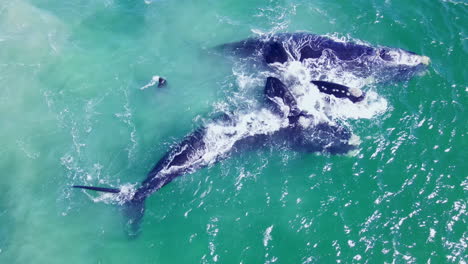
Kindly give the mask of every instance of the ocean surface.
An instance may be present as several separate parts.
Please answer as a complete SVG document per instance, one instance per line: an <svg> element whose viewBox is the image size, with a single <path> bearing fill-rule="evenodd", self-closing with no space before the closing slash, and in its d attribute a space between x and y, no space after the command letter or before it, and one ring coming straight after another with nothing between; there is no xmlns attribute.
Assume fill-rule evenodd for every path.
<svg viewBox="0 0 468 264"><path fill-rule="evenodd" d="M315 0L249 0L196 1L178 0L0 0L0 263L362 263L466 263L468 258L467 200L468 188L467 142L468 42L468 3L464 0ZM357 151L350 155L332 155L324 153L301 153L269 146L234 155L216 164L177 179L148 198L140 236L130 238L124 231L125 220L117 202L108 195L69 188L76 184L135 189L153 166L171 146L224 110L247 112L261 96L265 79L251 68L214 52L217 45L272 33L304 31L343 39L406 49L432 58L427 72L406 82L364 85L362 89L379 98L367 107L344 110L343 120L361 142ZM164 76L169 84L164 90L153 87L141 90L156 75Z"/></svg>

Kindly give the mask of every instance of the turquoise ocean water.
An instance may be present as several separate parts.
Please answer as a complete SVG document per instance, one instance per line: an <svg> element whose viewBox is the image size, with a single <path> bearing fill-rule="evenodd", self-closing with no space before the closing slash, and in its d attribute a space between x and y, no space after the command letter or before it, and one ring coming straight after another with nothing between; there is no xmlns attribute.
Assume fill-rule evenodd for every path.
<svg viewBox="0 0 468 264"><path fill-rule="evenodd" d="M465 0L307 1L298 0L204 1L174 0L0 0L0 263L392 263L467 263L467 250L467 118L468 4ZM119 187L138 184L170 146L214 116L221 109L255 99L263 88L253 82L255 74L212 52L214 46L266 33L304 31L362 40L373 44L404 48L431 57L432 63L426 73L407 82L366 87L386 100L385 109L369 118L348 120L353 132L361 138L360 150L352 156L298 153L270 148L249 151L175 180L149 198L140 236L131 240L124 232L124 220L118 206L98 194L69 189L69 185L82 184ZM169 86L165 89L141 89L155 74L168 78Z"/></svg>

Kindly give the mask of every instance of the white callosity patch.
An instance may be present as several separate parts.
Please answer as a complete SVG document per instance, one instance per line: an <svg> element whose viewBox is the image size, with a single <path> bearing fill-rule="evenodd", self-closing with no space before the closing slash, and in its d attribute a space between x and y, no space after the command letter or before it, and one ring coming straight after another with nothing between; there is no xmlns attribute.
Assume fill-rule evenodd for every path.
<svg viewBox="0 0 468 264"><path fill-rule="evenodd" d="M363 95L362 89L361 91L359 88L357 88L351 87L349 90L349 92L352 96L357 97L359 97Z"/></svg>
<svg viewBox="0 0 468 264"><path fill-rule="evenodd" d="M399 49L394 49L387 51L385 54L392 58L392 60L386 63L390 63L396 65L416 66L420 64L428 65L430 62L430 58L426 56L422 56L414 54L411 54L403 50Z"/></svg>

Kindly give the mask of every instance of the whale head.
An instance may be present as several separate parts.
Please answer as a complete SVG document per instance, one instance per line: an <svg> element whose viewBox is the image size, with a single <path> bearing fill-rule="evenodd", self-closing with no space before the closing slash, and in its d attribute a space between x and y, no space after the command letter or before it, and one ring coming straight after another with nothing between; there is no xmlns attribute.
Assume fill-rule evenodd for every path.
<svg viewBox="0 0 468 264"><path fill-rule="evenodd" d="M380 47L376 49L376 58L375 62L381 70L380 72L382 79L389 79L399 81L403 81L407 80L416 75L424 72L427 68L430 63L430 58L426 56L417 54L416 53L399 48Z"/></svg>
<svg viewBox="0 0 468 264"><path fill-rule="evenodd" d="M416 66L421 64L427 66L430 62L430 58L426 56L416 54L416 53L402 49L398 48L393 48L383 47L378 49L378 54L380 58L384 61L391 63L398 64L404 64L410 66Z"/></svg>

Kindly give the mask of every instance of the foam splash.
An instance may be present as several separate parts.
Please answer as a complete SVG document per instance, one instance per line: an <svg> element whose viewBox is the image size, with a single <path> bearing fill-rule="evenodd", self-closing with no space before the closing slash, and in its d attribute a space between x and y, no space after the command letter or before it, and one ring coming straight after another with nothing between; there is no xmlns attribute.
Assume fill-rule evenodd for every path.
<svg viewBox="0 0 468 264"><path fill-rule="evenodd" d="M320 57L316 58L301 58L301 50L307 46L318 41L316 35L308 35L305 31L303 36L297 38L279 35L283 42L284 49L288 55L290 61L285 64L297 63L300 59L307 67L307 71L313 80L317 80L333 82L344 84L351 87L360 88L376 81L383 82L391 81L395 79L405 79L419 73L426 66L430 64L430 58L409 52L402 49L376 46L371 52L364 53L357 57L349 60L342 60L338 58L334 51L330 49L324 49ZM348 35L344 36L335 34L325 36L335 42L344 43L353 43L369 47L373 47L369 43L353 38ZM269 34L258 37L266 41L275 36ZM284 65L279 64L275 67L282 69ZM383 51L385 56L381 56Z"/></svg>
<svg viewBox="0 0 468 264"><path fill-rule="evenodd" d="M297 61L288 62L283 65L276 65L286 83L290 83L291 92L295 95L299 108L313 116L316 124L319 122L333 123L338 120L366 118L364 119L369 119L385 112L388 108L388 104L386 100L373 91L368 91L364 100L356 104L345 98L337 98L331 95L321 93L318 89L311 81L315 79L320 79L320 71L310 70L310 61L301 62ZM350 73L346 75L335 71L327 71L327 81L341 84L345 84L353 88L360 88L373 80L367 78L360 78Z"/></svg>
<svg viewBox="0 0 468 264"><path fill-rule="evenodd" d="M406 52L402 50L397 50L399 51L394 51L389 54L394 58L395 62L393 63L396 64L411 66L416 66L420 64L429 65L430 61L430 58L426 56L422 56L416 55L418 56L412 55L411 56Z"/></svg>
<svg viewBox="0 0 468 264"><path fill-rule="evenodd" d="M330 51L324 51L321 57L314 59L308 59L301 61L293 59L298 58L300 43L295 43L293 49L286 49L289 54L290 60L283 64L278 63L270 65L273 71L258 71L253 73L241 63L234 66L233 73L237 79L240 91L234 93L235 100L234 104L239 106L238 100L251 100L251 95L247 91L258 93L258 86L263 87L267 77L272 76L279 78L291 91L297 102L297 107L308 117L299 117L298 122L303 128L310 128L319 124L326 124L332 126L349 125L348 120L359 119L371 119L386 112L388 108L388 102L375 91L366 87L379 81L368 64L357 64L359 68L352 71L348 70L356 65L356 61L352 62L342 61ZM214 143L210 146L213 150L204 154L205 162L209 160L216 160L214 153L226 153L228 149L232 148L233 143L247 134L238 132L245 128L240 117L238 127L234 128L219 124L210 126L212 130L208 130L207 140ZM355 93L360 93L362 89L366 89L366 95L363 101L355 103L346 98L336 98L335 96L323 93L311 81L316 80L326 81L349 86ZM287 121L270 113L271 117L257 116L257 123L267 127L272 132L288 125ZM348 144L358 146L361 141L357 135L353 134ZM290 109L279 100L278 104L286 116ZM255 127L251 133L265 133L261 129ZM223 133L227 133L231 131L230 137L223 138ZM342 37L340 41L347 42L350 37ZM256 108L261 108L265 105L257 102ZM261 112L254 112L255 116Z"/></svg>
<svg viewBox="0 0 468 264"><path fill-rule="evenodd" d="M120 187L120 192L116 194L114 193L100 193L100 195L95 197L89 194L85 191L86 195L95 203L99 202L103 202L107 204L116 204L121 205L130 200L134 195L136 191L136 184L132 184L128 183L121 186Z"/></svg>
<svg viewBox="0 0 468 264"><path fill-rule="evenodd" d="M139 90L143 90L153 86L159 83L160 76L156 75L154 75L149 83L139 88L141 89Z"/></svg>
<svg viewBox="0 0 468 264"><path fill-rule="evenodd" d="M323 123L334 126L348 119L371 118L386 111L388 102L373 91L368 91L364 100L356 104L345 98L338 98L321 92L311 81L316 80L324 80L349 86L353 88L359 89L376 80L368 76L359 76L338 65L347 62L340 61L330 52L325 52L321 57L313 60L307 59L302 62L293 60L286 63L273 65L275 72L257 71L249 71L242 62L233 69L233 74L236 78L239 90L232 94L230 102L238 108L246 109L231 116L232 120L212 121L205 125L203 135L204 146L191 155L190 159L181 166L172 166L161 171L161 175L187 169L194 170L201 167L211 165L227 156L237 143L245 139L263 135L270 135L290 125L287 115L280 116L265 108L263 104L252 98L253 87L263 86L267 76L275 76L283 80L295 97L299 109L312 117L303 117L299 118L299 124L306 128ZM135 192L134 185L129 185L128 188L122 187L122 192L116 195L106 193L96 197L89 197L96 202L117 203L121 204L131 198ZM354 135L348 144L358 145L360 141L359 137ZM148 87L156 84L158 77L154 76L150 83L142 88ZM229 105L219 103L213 107L225 110ZM283 104L283 111L288 114L289 108ZM182 146L181 152L185 151L188 146Z"/></svg>
<svg viewBox="0 0 468 264"><path fill-rule="evenodd" d="M290 125L287 115L280 116L261 106L258 110L238 112L232 115L230 120L216 121L210 122L205 125L203 135L204 146L191 155L190 160L181 166L172 166L163 170L161 174L168 174L180 170L197 168L211 165L227 156L237 143L245 139L254 137L264 135L270 135ZM290 88L297 100L299 108L313 117L311 118L299 117L299 123L304 127L310 127L321 123L325 123L333 126L337 124L337 121L352 118L371 118L377 114L385 111L387 107L387 102L372 91L363 102L353 103L349 100L337 98L320 92L317 87L310 82L311 78L307 71L307 67L299 63L290 63L285 67L285 78L294 83ZM241 83L241 89L247 89L250 84L257 83L259 76L241 74L239 79ZM358 136L354 136L350 143L358 145L360 141ZM285 113L289 112L289 108L284 105L283 109ZM184 152L188 146L184 146L178 152ZM218 107L225 108L226 104Z"/></svg>
<svg viewBox="0 0 468 264"><path fill-rule="evenodd" d="M215 123L208 124L205 136L206 152L202 157L203 161L208 163L213 162L217 156L225 154L231 150L235 143L247 137L258 135L270 135L288 125L287 119L283 119L274 114L270 110L262 109L257 111L240 115L234 120L233 124Z"/></svg>
<svg viewBox="0 0 468 264"><path fill-rule="evenodd" d="M193 169L214 164L217 161L227 156L233 148L236 143L246 138L258 135L270 135L284 127L288 126L288 120L278 116L266 109L261 109L256 111L245 113L236 114L231 121L227 122L222 121L207 123L203 136L204 148L199 149L190 157L190 161L186 162L181 166L170 165L172 167L161 170L161 175L165 175L177 171L189 168ZM184 152L188 146L185 145L179 152Z"/></svg>

